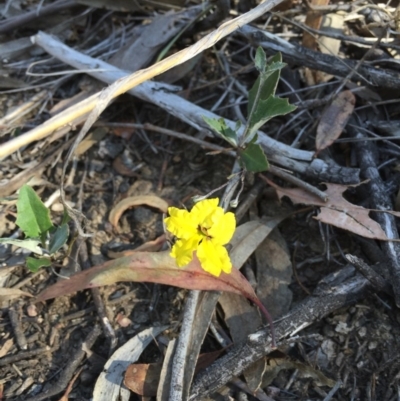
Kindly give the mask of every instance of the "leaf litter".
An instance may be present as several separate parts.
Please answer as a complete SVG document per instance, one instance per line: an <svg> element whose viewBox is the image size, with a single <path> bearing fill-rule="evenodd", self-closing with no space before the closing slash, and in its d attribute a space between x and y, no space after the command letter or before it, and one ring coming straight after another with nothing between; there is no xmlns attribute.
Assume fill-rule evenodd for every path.
<svg viewBox="0 0 400 401"><path fill-rule="evenodd" d="M227 162L225 158L219 158L217 163L206 166L202 165L203 171L197 171L188 169L188 165L194 165L193 160L196 152L192 153L187 157L185 152L189 152L188 147L178 145L178 141L170 142L159 136L153 135L153 133L145 132L142 128L135 131L135 135L132 135L132 143L124 142L124 146L130 157L141 167L134 171L136 174L125 178L123 173L119 174L112 170L112 164L119 156L121 159L121 154L114 156L108 156L100 155L99 148L111 150L116 143L115 138L111 139L112 133L107 131L104 136L97 141L89 142L89 146L86 146L85 151L82 155L77 158L77 162L71 170L71 177L75 174L75 180L71 178L70 185L72 183L67 196L83 206L83 210L92 225L91 229L96 232L96 238L88 240L89 247L93 265L102 263L106 255L111 256L108 246L110 242L115 241L117 245L128 245L135 247L144 242L148 241L151 251L157 250L166 243L163 237L158 241L154 240L162 235L162 231L158 226L158 231L152 228L151 230L143 224L143 221L138 218L139 213L135 213L135 210L124 209L123 214L124 218L117 219L120 226L125 226L121 233L115 233L109 226L108 216L112 205L121 200L120 193L122 198L129 196L124 189L129 187L137 177L142 177L150 181L155 188L163 187L163 185L171 185L173 188L171 192L175 201L181 202L184 198L186 201L189 197L199 193L203 194L223 183L223 180L218 181L217 177L221 178L220 174L224 176L228 175L227 166ZM26 320L24 309L21 310L20 317L20 321L22 326L26 332L27 336L32 335L32 341L29 345L30 349L36 350L40 345L49 341L54 350L51 362L49 358L44 358L36 357L22 362L29 362L31 366L41 367L41 369L23 369L24 364L15 363L15 366L22 371L29 379L34 378L35 383L38 387L24 387L21 377L16 376L14 371L3 368L2 375L7 381L9 377L9 381L5 383L5 390L8 392L13 385L17 389L12 391L21 390L22 393L33 395L35 391L47 391L46 383L49 377L54 377L50 381L49 385L53 386L60 376L53 376L54 368L58 366L65 366L65 355L68 355L70 350L75 346L84 333L93 323L98 318L92 314L92 304L86 292L69 297L62 297L57 295L54 301L41 304L38 304L38 316L35 318L31 317L29 321ZM356 350L354 344L367 344L364 349L373 350L374 344L370 339L366 337L363 331L363 327L357 326L358 322L365 322L366 329L368 334L375 339L385 338L387 343L381 343L381 349L385 351L388 342L392 345L395 343L390 343L391 337L395 333L391 327L385 327L387 322L382 322L381 319L390 321L390 316L387 315L386 311L375 305L365 302L362 306L368 306L368 311L364 310L358 306L354 309L349 310L348 314L337 315L329 317L325 322L320 322L326 336L333 339L333 352L337 358L333 357L331 362L335 367L320 364L330 370L331 377L335 377L338 370L338 366L334 365L335 363L339 365L339 372L346 371L347 367L351 366L358 376L357 386L353 393L357 394L362 393L364 388L368 388L368 382L369 378L366 372L371 371L375 371L377 364L384 362L384 358L381 359L372 353L373 351L362 352L362 356L365 369L362 368L359 360L355 361L352 357L351 352L354 352L354 355L359 355L360 349ZM110 285L101 289L102 296L106 300L105 303L111 318L112 325L117 322L113 308L117 308L119 313L121 309L125 309L126 315L131 316L134 327L116 328L116 331L119 338L119 344L123 343L126 339L134 336L147 327L152 327L154 322L160 322L172 321L175 325L178 320L178 316L181 309L181 300L185 295L185 291L175 291L163 287L149 286L142 284L135 285L122 281L119 283ZM62 134L58 133L51 137L48 142L43 141L39 141L32 145L27 144L21 149L20 153L5 161L2 171L2 193L7 195L12 194L20 187L22 183L29 179L33 175L37 175L41 180L38 186L43 191L42 193L45 198L50 195L54 185L58 185L60 180L59 171L61 167L59 161L61 159L65 160L65 154L64 150L69 147L63 147L59 144L64 140ZM188 76L185 78L193 82L188 86L185 80L182 86L185 90L185 98L195 102L203 95L207 95L200 86L203 85L208 85L215 89L215 95L220 96L223 103L226 98L226 104L222 105L222 115L229 117L229 114L224 114L224 110L233 110L231 105L235 105L235 114L240 112L236 105L244 102L234 98L235 90L228 90L223 85L230 79L237 79L242 86L244 84L250 87L252 83L241 80L243 72L237 72L235 63L239 63L239 68L241 68L241 58L237 57L236 52L238 51L237 44L228 43L229 53L219 52L217 62L215 57L206 52L203 53L202 57L195 60L196 68L187 70ZM71 21L63 21L64 25L62 29L63 32L75 32L76 37L71 36L66 40L71 44L78 40L84 48L87 43L98 44L94 42L100 38L105 38L108 40L97 47L101 52L96 54L95 47L92 54L93 58L107 55L107 51L111 54L124 40L120 37L116 37L114 43L114 33L118 34L117 30L112 29L113 34L110 34L109 27L116 28L112 24L116 22L122 26L126 23L126 20L119 15L113 14L112 17L106 14L105 10L103 15L101 10L93 10L91 16L92 20L84 20L85 17L80 16L77 19L71 18ZM372 238L382 238L382 232L376 227L369 226L373 220L368 216L369 210L365 209L367 213L360 209L356 214L354 211L354 205L349 202L345 204L343 196L344 191L339 188L334 189L331 187L331 193L327 204L322 204L310 199L303 203L314 205L321 208L321 215L327 214L322 221L327 222L331 224L336 217L339 220L343 220L342 224L345 229L346 225L351 227L351 230L361 230L362 233L369 232ZM120 121L121 112L128 117L129 122L134 123L141 120L146 121L150 121L157 124L168 126L171 117L164 113L158 108L150 106L144 102L140 102L135 104L127 97L120 100L118 99L114 105L111 105L107 111L108 115L104 114L101 124L106 123L108 118L112 121L116 120ZM19 267L16 264L14 270L6 273L5 285L15 292L18 291L18 285L21 284L23 292L27 293L37 294L39 290L43 290L50 281L57 278L51 275L50 270L44 269L37 274L30 274L29 276ZM325 397L327 390L323 387L319 388L315 387L324 385L330 387L334 384L332 380L319 380L317 375L311 373L307 376L312 377L313 386L308 386L310 379L305 380L300 378L293 382L289 380L290 372L281 372L278 380L274 382L274 386L279 386L283 388L286 384L291 388L287 389L294 394L301 394L305 387L301 388L301 384L307 383L308 392L307 396L311 398L316 396L317 389L319 392L317 397ZM91 371L90 363L87 361L82 377L79 377L72 390L70 398L78 398L76 397L88 398L92 397L91 391L86 389L90 388L88 376L94 377L99 374L104 364L99 363L97 374ZM72 78L68 78L69 82L56 93L55 99L54 103L62 98L71 96L69 100L73 103L75 93L73 92L74 88L82 89L82 93L94 93L93 89L96 85L78 82L79 76L78 74ZM253 240L243 247L240 255L238 255L238 260L247 262L250 266L254 263L254 259L251 255L256 248L260 247L264 247L264 243L258 238L258 234L253 234ZM312 364L316 361L321 362L323 358L320 357L320 353L314 355L312 352L319 349L318 341L308 337L305 342L307 350L304 353L304 348L299 346L296 351L303 352L302 356ZM340 135L343 136L347 133L344 128L345 124L345 118L340 125L339 129L324 131L325 138L318 138L322 145L316 145L317 149L328 146ZM43 103L42 109L37 108L39 115L34 115L32 120L29 115L25 116L21 119L21 127L24 132L28 129L34 126L40 126L41 121L44 121L47 117L40 114L43 110L47 112L46 107ZM268 125L268 134L273 138L277 130L277 126L282 123L287 124L287 130L285 140L298 134L291 130L291 114L288 117L279 121L279 123L272 121L271 125ZM306 261L315 254L307 251L307 242L309 235L302 232L297 232L298 227L294 227L293 232L293 236L298 236L294 239L299 240L306 249L301 251L302 258ZM2 324L1 328L5 330L5 337L1 341L1 345L15 337L13 329L10 325L8 319L7 310L2 310ZM98 15L103 21L95 27L97 35L95 37L90 35L88 30L86 33L88 41L85 44L85 40L80 41L80 34L85 31L86 27L90 27L91 21L96 24ZM6 219L10 226L2 228L6 235L12 235L15 225L9 223L14 223L12 214L16 210L10 207L6 213ZM157 46L162 43L163 35L161 31L152 30L152 37L148 37L149 41L146 42L147 36L140 39L144 44L156 41ZM182 41L177 43L176 48L187 47L188 43L192 43L194 37L199 37L197 33L190 32L189 36L184 37ZM18 75L18 82L27 88L28 83L20 79L23 75L19 72L12 77L2 77L4 81L11 85ZM18 28L21 32L22 36L29 35L36 31L35 25L27 24ZM75 126L80 124L83 119L79 120L78 119L68 123L61 129L72 133L69 135L74 135L73 130ZM215 75L221 73L216 66L220 66L232 68L232 76L228 70L223 73L227 75L221 79L222 84L213 80L221 78ZM188 127L175 119L173 124L169 128L184 132L188 132ZM49 156L48 161L40 167L28 167L28 163L32 160L39 161L44 159L45 154ZM132 297L131 289L137 292L137 296L133 298L133 302L123 302L117 304L118 297ZM295 363L287 363L280 361L277 363L285 367L285 369L297 369L301 372L301 367ZM359 106L360 98L358 94L369 88L360 86L357 82L356 92L354 91L357 101L357 106ZM307 139L302 144L301 149L315 149L315 144ZM387 384L381 374L378 381L372 383L378 383L378 389L382 382L385 386L385 391L392 386L388 381ZM78 265L82 261L74 256L74 249L72 249L72 253L68 255L74 266ZM96 352L107 359L107 350L100 345L96 347ZM206 340L205 346L210 348L215 347L215 340L209 335ZM10 354L13 356L18 355L18 349L16 344L7 350L7 355ZM147 308L150 296L159 297L160 301L159 303L152 304ZM96 3L111 9L118 7L117 3L113 5L107 4L107 0ZM61 21L58 15L57 18L48 18L47 23L53 27L58 23L56 20ZM282 231L292 252L292 242L293 238L287 235L287 231ZM272 392L271 388L265 387L270 384L264 375L262 382L262 388ZM292 195L294 201L306 198L306 194L301 194L297 193ZM141 12L146 13L147 2L138 2ZM335 336L336 329L342 333L346 333L347 338L343 342L341 336ZM360 26L352 26L351 29L354 29L355 35L363 35L360 30ZM18 98L16 95L15 100L15 105L24 104L24 97ZM186 187L184 191L180 187L181 177L185 177L186 181ZM34 18L39 22L42 18L40 10L36 10ZM165 336L158 342L161 352L163 349L163 342L169 341ZM313 265L312 269L313 277L318 276L318 266ZM260 285L262 281L258 275L259 273L256 268L255 283ZM143 54L149 60L158 54L149 51L149 54ZM353 13L358 17L368 18L367 11L362 15L353 10ZM58 271L60 261L58 260L53 263L52 268ZM264 260L273 257L268 253L258 258ZM86 176L82 174L86 160L90 160L87 164ZM372 321L382 323L378 329L371 324ZM22 55L25 59L26 64L30 64L30 55L26 56ZM12 255L13 259L11 257L5 260L11 264L17 255ZM149 21L143 20L143 26L140 28L140 23L136 25L141 29L147 25ZM250 64L252 59L247 59L242 51L243 60ZM179 30L178 24L173 24L171 31L175 30ZM9 253L15 249L8 246L4 252ZM265 193L259 199L259 203L265 202ZM92 92L85 92L84 85L88 85ZM173 2L181 7L184 7L183 1ZM124 25L123 34L129 36L129 32ZM233 397L239 397L236 391L230 390ZM345 384L343 387L343 394L349 394L349 392L345 393L348 389ZM169 309L165 308L165 305L170 303L175 305ZM296 77L296 83L304 84L300 78ZM133 54L126 51L127 59L131 58ZM240 1L240 8L249 6ZM24 14L26 10L21 8L17 13ZM146 46L141 46L142 53L146 53ZM261 381L258 376L254 376L254 382ZM295 293L295 297L296 303L301 296ZM280 38L280 43L286 43L286 38ZM312 116L316 119L318 116L318 110L315 115L312 110ZM277 379L277 373L273 373L271 379ZM282 384L282 377L287 377L287 382ZM210 102L206 107L210 109L214 105ZM299 91L299 102L304 99ZM201 83L199 87L191 85L197 82ZM374 86L375 92L380 92L379 87ZM309 248L317 249L315 242ZM22 71L21 67L14 64L18 71ZM305 276L300 271L300 278L304 280ZM382 120L391 113L381 115ZM245 299L239 298L242 304L247 302ZM330 147L329 151L335 153L334 147ZM172 336L177 334L178 330L174 329ZM341 361L347 360L349 364L344 363L340 365ZM179 88L175 87L170 89L173 91L179 90ZM139 193L138 196L143 196L148 195L145 193ZM45 70L38 66L39 71L46 72ZM15 137L19 138L19 132L15 132ZM303 9L304 13L308 12L311 14L310 10ZM68 320L67 315L71 313L71 320ZM71 385L68 391L72 389L72 382L67 380ZM15 4L10 4L15 12ZM72 16L68 11L64 16ZM382 64L382 72L385 68L385 64ZM248 376L248 385L252 379ZM14 68L12 61L9 68ZM129 70L129 63L124 68ZM53 71L53 64L48 67ZM310 274L311 267L308 267L308 274ZM160 197L164 198L164 195L157 193ZM271 365L270 359L265 362ZM11 180L3 185L3 181ZM291 70L293 76L295 77L294 71L295 70ZM8 15L5 9L3 15ZM107 42L112 45L107 48ZM335 79L328 84L334 84ZM321 256L318 249L317 256ZM42 82L48 83L45 78ZM156 309L156 313L154 313L154 304ZM304 70L301 66L297 69ZM54 127L49 131L54 132ZM290 285L295 287L295 282ZM170 18L174 21L174 15ZM319 28L319 22L315 28ZM29 40L29 48L32 49ZM6 64L4 68L8 68L7 62ZM18 173L24 173L20 177ZM330 260L331 266L334 261ZM46 31L49 27L45 25ZM20 51L18 57L22 56ZM311 90L305 86L304 89ZM54 31L57 36L57 29ZM19 301L23 302L20 296ZM166 2L162 2L164 7ZM12 55L7 57L12 59ZM33 99L30 95L28 99ZM190 146L191 150L193 150L193 146ZM31 244L35 247L35 242ZM25 308L26 303L22 303ZM343 7L348 6L344 3ZM60 354L64 355L61 359ZM274 22L271 27L274 28ZM121 257L118 254L114 256ZM10 395L6 393L7 398ZM150 287L151 293L148 292ZM155 316L157 313L160 317ZM92 360L93 355L89 358ZM133 7L137 7L136 3ZM151 18L151 14L147 15ZM133 20L129 20L130 24ZM66 30L65 26L69 26ZM64 89L68 86L68 90ZM8 94L7 97L12 98ZM26 127L22 125L26 123ZM211 140L207 137L207 141ZM254 229L254 233L258 231ZM82 25L82 20L85 23ZM142 68L142 65L137 68ZM8 132L13 132L14 129ZM291 222L286 222L285 225ZM260 237L262 236L259 230ZM232 249L235 253L235 248ZM308 352L309 348L312 351ZM369 359L369 354L372 357ZM12 394L15 398L15 393ZM350 82L348 87L350 89ZM260 261L258 259L257 265ZM271 396L276 397L270 393ZM60 395L56 398L59 399ZM365 25L367 28L369 25ZM318 95L316 95L318 101ZM11 215L9 212L11 209ZM329 87L327 90L330 91ZM54 278L49 278L51 276Z"/></svg>
<svg viewBox="0 0 400 401"><path fill-rule="evenodd" d="M369 212L390 213L400 218L400 213L392 210L384 210L368 209L351 203L343 197L343 193L350 188L354 188L354 186L347 186L329 183L323 183L327 188L325 192L328 196L328 200L324 202L319 198L300 188L284 188L279 186L268 180L269 184L274 187L280 199L285 196L288 196L294 204L301 204L319 206L321 211L318 215L313 217L317 220L346 230L367 238L376 239L385 241L394 240L388 238L385 232L377 222L369 217Z"/></svg>

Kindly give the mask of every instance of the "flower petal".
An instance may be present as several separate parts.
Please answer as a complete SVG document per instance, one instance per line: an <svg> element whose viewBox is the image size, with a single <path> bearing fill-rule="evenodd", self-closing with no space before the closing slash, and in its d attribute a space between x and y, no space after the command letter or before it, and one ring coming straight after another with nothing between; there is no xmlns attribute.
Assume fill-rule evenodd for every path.
<svg viewBox="0 0 400 401"><path fill-rule="evenodd" d="M191 213L186 210L183 210L173 207L168 208L168 212L170 216L164 220L167 228L170 232L180 239L188 239L192 237L197 235L197 227L198 225L191 214Z"/></svg>
<svg viewBox="0 0 400 401"><path fill-rule="evenodd" d="M193 258L193 251L197 250L198 241L192 239L190 240L178 240L174 245L171 250L170 254L174 259L175 257L178 267L183 267L190 263Z"/></svg>
<svg viewBox="0 0 400 401"><path fill-rule="evenodd" d="M219 200L218 198L215 198L211 199L206 199L199 202L195 204L191 211L192 217L196 220L197 224L203 226L204 223L209 217L211 215L219 208L218 206ZM206 227L209 228L210 226Z"/></svg>
<svg viewBox="0 0 400 401"><path fill-rule="evenodd" d="M200 262L203 269L209 273L213 275L218 277L222 271L229 274L232 268L232 264L229 256L227 251L222 245L216 244L211 241L207 240L203 240L198 247L197 252L197 256Z"/></svg>
<svg viewBox="0 0 400 401"><path fill-rule="evenodd" d="M228 244L234 233L236 225L236 221L234 213L229 212L224 214L222 208L218 208L222 210L222 215L218 210L211 216L212 222L211 228L208 230L208 234L213 238L213 242L222 245Z"/></svg>

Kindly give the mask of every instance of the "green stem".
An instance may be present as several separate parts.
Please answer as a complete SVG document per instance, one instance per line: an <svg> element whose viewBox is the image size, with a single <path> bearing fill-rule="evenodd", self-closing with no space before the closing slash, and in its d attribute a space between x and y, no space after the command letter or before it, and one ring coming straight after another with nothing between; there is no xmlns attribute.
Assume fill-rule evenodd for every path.
<svg viewBox="0 0 400 401"><path fill-rule="evenodd" d="M262 74L260 74L260 78L259 87L258 85L256 96L255 96L251 111L247 117L246 125L240 142L240 146L243 146L249 134L250 126L250 122L255 111L257 107L258 103L261 93L261 89L264 85L265 79Z"/></svg>

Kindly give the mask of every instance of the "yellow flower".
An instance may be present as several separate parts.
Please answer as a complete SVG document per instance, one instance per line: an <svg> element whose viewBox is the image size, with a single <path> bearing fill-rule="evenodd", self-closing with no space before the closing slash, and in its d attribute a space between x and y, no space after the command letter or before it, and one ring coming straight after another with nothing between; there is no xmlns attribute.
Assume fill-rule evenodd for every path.
<svg viewBox="0 0 400 401"><path fill-rule="evenodd" d="M224 214L224 210L218 206L219 198L200 201L194 206L191 211L183 210L173 207L168 208L169 217L165 219L165 223L168 230L178 238L172 249L171 256L175 258L178 266L182 267L190 263L193 258L193 252L195 251L203 269L211 274L215 276L219 276L221 272L230 273L232 266L228 253L224 245L228 243L232 237L235 230L236 222L234 213L229 212Z"/></svg>

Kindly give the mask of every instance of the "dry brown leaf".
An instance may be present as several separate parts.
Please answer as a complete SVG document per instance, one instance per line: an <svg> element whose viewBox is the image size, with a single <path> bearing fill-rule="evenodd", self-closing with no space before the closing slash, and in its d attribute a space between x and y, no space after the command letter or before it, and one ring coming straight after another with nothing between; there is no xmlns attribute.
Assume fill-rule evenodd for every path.
<svg viewBox="0 0 400 401"><path fill-rule="evenodd" d="M30 293L22 291L18 289L10 288L0 288L0 304L6 301L7 301L24 296L33 297Z"/></svg>
<svg viewBox="0 0 400 401"><path fill-rule="evenodd" d="M0 358L3 358L13 346L14 344L14 339L12 338L10 338L6 340L0 349ZM0 399L1 401L1 396Z"/></svg>
<svg viewBox="0 0 400 401"><path fill-rule="evenodd" d="M162 363L153 363L151 364L133 364L129 365L125 373L124 380L124 385L130 390L135 393L139 395L148 397L152 397L157 395L157 390L162 367Z"/></svg>
<svg viewBox="0 0 400 401"><path fill-rule="evenodd" d="M167 213L168 206L169 206L167 202L158 196L150 195L144 196L135 196L126 198L121 201L115 206L112 209L109 216L109 220L112 225L118 230L118 222L122 214L129 208L137 206L144 205L158 209L163 213Z"/></svg>
<svg viewBox="0 0 400 401"><path fill-rule="evenodd" d="M322 114L317 128L316 145L316 152L315 156L317 156L320 151L330 146L342 133L354 109L356 99L354 95L351 91L347 90L338 94L337 96L330 105L326 107Z"/></svg>
<svg viewBox="0 0 400 401"><path fill-rule="evenodd" d="M329 224L347 230L364 237L373 239L384 240L389 240L381 226L369 217L370 211L383 212L382 210L377 210L367 209L349 202L343 198L343 194L350 186L339 185L339 184L326 183L327 189L328 201L325 202L300 188L283 188L268 180L268 183L275 188L279 197L287 196L296 204L302 204L319 206L321 209L320 213L314 218L324 223ZM400 213L392 211L383 211L399 217Z"/></svg>

